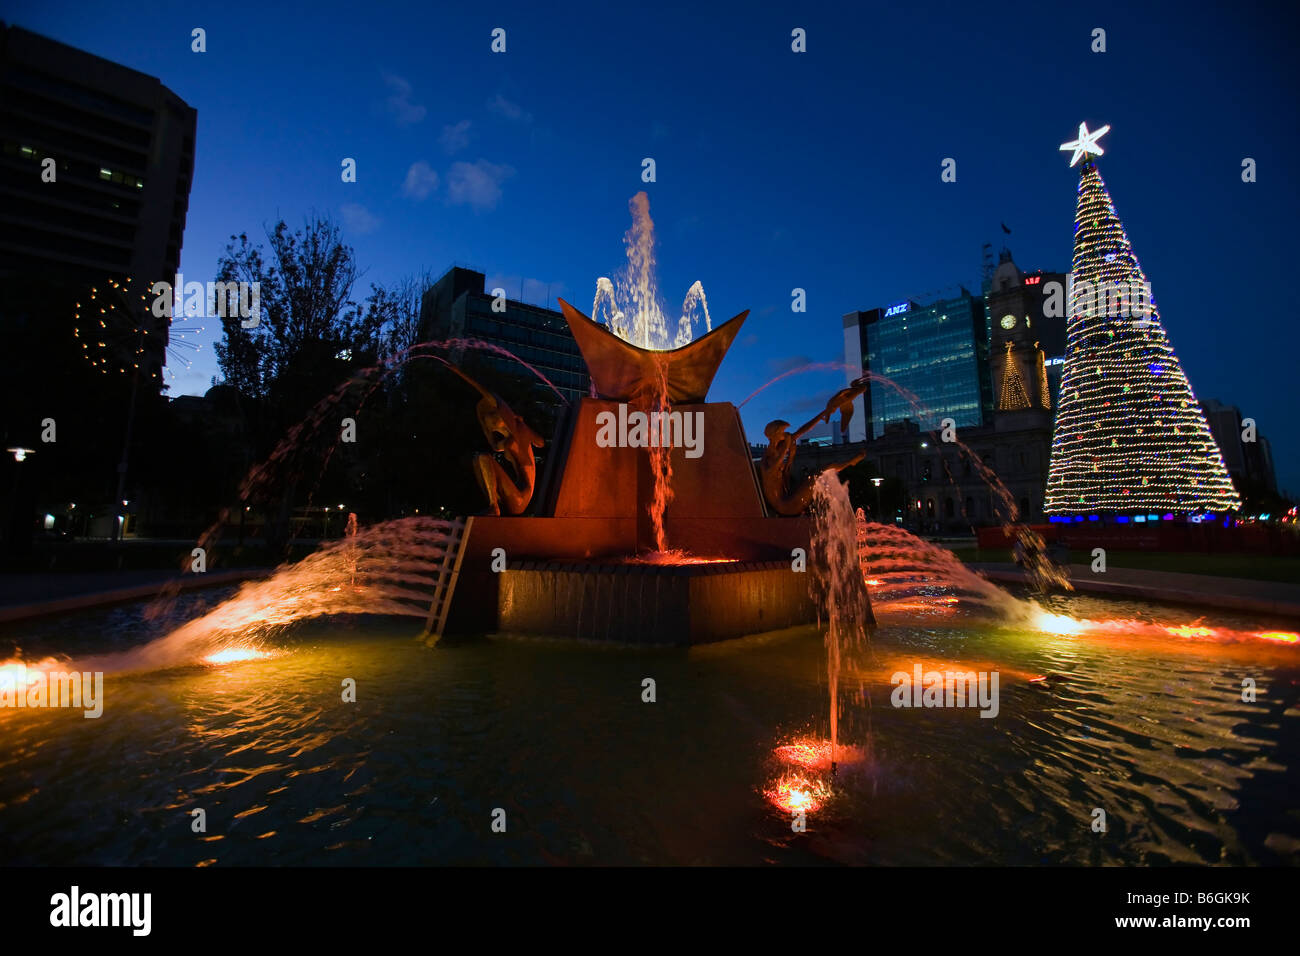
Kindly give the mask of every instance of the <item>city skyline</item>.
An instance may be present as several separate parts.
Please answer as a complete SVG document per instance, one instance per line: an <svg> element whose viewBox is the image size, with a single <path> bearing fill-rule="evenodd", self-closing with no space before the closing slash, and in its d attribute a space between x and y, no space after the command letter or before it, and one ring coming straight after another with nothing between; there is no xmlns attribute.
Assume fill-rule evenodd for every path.
<svg viewBox="0 0 1300 956"><path fill-rule="evenodd" d="M1024 270L1064 270L1069 261L1076 175L1059 149L1081 122L1111 126L1101 167L1112 184L1197 397L1235 404L1273 440L1280 486L1300 485L1300 452L1285 431L1290 398L1284 349L1263 347L1288 331L1267 277L1284 275L1294 248L1287 227L1298 205L1282 171L1296 132L1284 123L1281 56L1261 55L1258 36L1190 10L1152 30L1159 13L1102 6L1077 14L1009 7L930 18L917 11L888 11L875 18L759 13L745 19L697 18L660 27L614 11L600 24L524 11L489 17L454 12L361 22L338 38L339 9L327 6L310 21L262 12L257 33L277 36L276 57L263 58L252 34L231 33L214 11L202 54L190 51L190 32L205 15L152 10L148 36L89 11L67 18L58 3L12 14L7 21L158 77L199 112L195 175L181 267L187 279L210 280L230 234L260 231L281 216L294 228L312 211L336 217L366 273L354 295L427 269L435 278L456 262L475 265L513 298L553 305L559 294L585 309L598 278L621 269L630 196L644 188L657 226L659 293L673 311L693 281L702 280L716 322L748 307L753 315L714 386L714 397L738 402L774 376L802 364L842 360L842 314L912 298L927 302L962 283L978 290L982 244L1005 240ZM840 372L794 376L744 407L745 428L752 442L767 419L798 416ZM177 369L170 395L202 393L214 373L218 322L208 320L203 353L188 373ZM1185 61L1184 48L1213 30L1218 68L1212 77ZM971 53L970 83L915 64ZM1018 68L986 68L996 45L978 41L1012 33ZM1215 129L1191 159L1183 146L1188 130L1213 122ZM644 60L601 38L625 35L635 22ZM625 85L582 83L583 72L626 75ZM358 159L357 183L342 183L338 166L345 156ZM1205 290L1207 259L1226 284L1220 296ZM507 29L507 52L490 53L491 29ZM793 27L807 29L808 53L790 51ZM1241 182L1242 158L1258 161L1259 182ZM918 34L928 37L921 50L881 38ZM1090 52L1090 32L1107 29L1107 53ZM789 311L795 288L805 289L808 312ZM644 157L656 159L656 183L641 182ZM957 182L940 181L945 158L957 160ZM309 65L320 60L343 65L324 73ZM1224 343L1224 322L1242 341Z"/></svg>

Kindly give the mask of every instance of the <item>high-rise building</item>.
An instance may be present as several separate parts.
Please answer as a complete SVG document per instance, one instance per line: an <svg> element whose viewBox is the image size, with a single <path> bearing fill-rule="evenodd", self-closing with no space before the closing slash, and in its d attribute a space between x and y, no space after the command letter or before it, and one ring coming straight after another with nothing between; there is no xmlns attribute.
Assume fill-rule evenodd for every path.
<svg viewBox="0 0 1300 956"><path fill-rule="evenodd" d="M424 293L420 319L421 339L427 341L444 341L458 339L476 339L503 350L510 355L481 350L474 350L474 361L514 377L530 374L510 354L541 372L570 401L588 394L589 377L584 360L562 314L547 308L494 296L487 292L485 273L454 266ZM463 348L452 348L453 361L458 361L467 351Z"/></svg>
<svg viewBox="0 0 1300 956"><path fill-rule="evenodd" d="M161 280L172 282L178 270L194 163L196 112L158 79L25 30L0 24L0 225L0 272L52 269L93 282L112 277L132 277L139 288Z"/></svg>
<svg viewBox="0 0 1300 956"><path fill-rule="evenodd" d="M1252 423L1249 428L1238 407L1225 404L1215 399L1207 399L1200 403L1213 436L1223 456L1224 463L1238 491L1244 495L1249 491L1276 492L1276 480L1269 442Z"/></svg>
<svg viewBox="0 0 1300 956"><path fill-rule="evenodd" d="M924 305L908 300L880 309L847 313L844 318L847 363L873 374L873 379L850 424L850 440L882 437L888 424L911 420L925 429L939 428L942 420L950 417L958 428L979 426L988 421L994 406L988 359L988 333L984 299L963 288L958 296ZM874 377L891 380L896 388Z"/></svg>

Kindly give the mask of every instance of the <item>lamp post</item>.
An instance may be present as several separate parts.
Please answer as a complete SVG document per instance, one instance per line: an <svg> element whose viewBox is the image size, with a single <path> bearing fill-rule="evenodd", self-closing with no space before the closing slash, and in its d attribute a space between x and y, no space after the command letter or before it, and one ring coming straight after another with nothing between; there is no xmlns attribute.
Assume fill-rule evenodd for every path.
<svg viewBox="0 0 1300 956"><path fill-rule="evenodd" d="M20 504L19 500L20 482L22 471L21 464L30 456L35 454L35 450L21 445L16 445L5 450L13 455L16 465L14 475L14 481L11 492L11 506L9 515L8 526L5 530L5 547L14 551L17 547L13 541L20 521L19 514Z"/></svg>
<svg viewBox="0 0 1300 956"><path fill-rule="evenodd" d="M871 480L876 490L877 507L876 514L876 521L883 524L880 519L881 505L880 488L883 482L883 478L879 477L873 477Z"/></svg>

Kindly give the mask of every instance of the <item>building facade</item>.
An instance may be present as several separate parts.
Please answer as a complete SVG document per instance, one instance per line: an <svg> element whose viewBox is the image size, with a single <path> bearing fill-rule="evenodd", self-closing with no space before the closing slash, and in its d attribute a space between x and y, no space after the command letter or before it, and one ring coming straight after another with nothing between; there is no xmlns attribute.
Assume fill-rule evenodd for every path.
<svg viewBox="0 0 1300 956"><path fill-rule="evenodd" d="M1043 504L1050 455L1054 408L1066 342L1065 319L1067 276L1056 272L1022 273L1005 248L982 296L963 294L925 306L910 301L843 316L847 362L891 379L918 398L925 415L891 389L877 383L858 401L847 444L835 448L808 442L800 444L795 469L810 473L861 449L868 471L903 490L903 507L882 517L918 531L961 533L1008 520L1013 509L1021 520L1038 524L1046 520ZM945 442L941 419L952 418L956 427Z"/></svg>
<svg viewBox="0 0 1300 956"><path fill-rule="evenodd" d="M879 309L847 313L843 319L847 364L873 375L868 394L860 400L850 427L850 441L883 437L888 425L911 419L927 429L938 427L942 419L951 418L958 428L977 427L985 423L994 407L988 353L987 318L983 298L963 289L959 296L924 305L908 300Z"/></svg>
<svg viewBox="0 0 1300 956"><path fill-rule="evenodd" d="M1276 493L1277 489L1275 473L1269 441L1254 428L1248 429L1239 408L1213 399L1200 402L1212 434L1222 454L1229 473L1238 492L1244 497L1252 491Z"/></svg>
<svg viewBox="0 0 1300 956"><path fill-rule="evenodd" d="M13 26L0 29L0 163L0 264L5 270L54 266L84 273L92 279L127 276L143 281L173 280L179 265L194 163L197 112L155 78Z"/></svg>
<svg viewBox="0 0 1300 956"><path fill-rule="evenodd" d="M510 355L474 349L473 360L505 375L517 377L530 374L510 354L527 363L545 376L571 402L589 393L589 377L584 360L562 314L553 310L488 294L485 273L454 266L426 291L422 301L420 320L421 340L426 341L445 341L459 339L476 339L502 350ZM452 360L458 363L466 357L467 348L452 348Z"/></svg>
<svg viewBox="0 0 1300 956"><path fill-rule="evenodd" d="M155 281L176 282L194 165L197 112L153 77L13 26L0 26L0 275L39 275L41 280L78 290L129 277L135 290L149 290ZM151 328L146 343L151 366L161 368L169 335L166 320L155 320L145 309L140 318Z"/></svg>
<svg viewBox="0 0 1300 956"><path fill-rule="evenodd" d="M995 409L1002 411L1036 408L1050 410L1055 407L1066 346L1065 294L1067 277L1060 273L1038 272L1025 275L1016 265L1009 250L1004 249L985 295L987 326L989 331L992 383Z"/></svg>

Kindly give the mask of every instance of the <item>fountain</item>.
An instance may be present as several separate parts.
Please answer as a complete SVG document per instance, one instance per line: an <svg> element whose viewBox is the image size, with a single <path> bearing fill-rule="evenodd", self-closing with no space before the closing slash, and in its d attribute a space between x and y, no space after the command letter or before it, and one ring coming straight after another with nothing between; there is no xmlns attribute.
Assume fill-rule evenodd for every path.
<svg viewBox="0 0 1300 956"><path fill-rule="evenodd" d="M798 509L775 510L758 477L736 406L707 400L713 377L745 319L743 312L697 339L669 351L644 348L624 340L561 300L561 307L590 371L594 394L578 400L563 414L527 514L474 516L467 520L448 627L452 631L528 633L636 643L701 643L812 622L817 616L805 570L812 543L812 524ZM491 567L497 549L504 553L504 566Z"/></svg>
<svg viewBox="0 0 1300 956"><path fill-rule="evenodd" d="M854 389L841 390L815 419L793 436L769 425L770 450L756 470L738 411L732 403L707 400L714 376L749 313L743 312L714 328L701 283L691 285L675 326L666 316L655 287L653 224L644 192L630 202L634 223L625 237L628 265L617 281L599 278L592 311L605 325L560 299L560 307L590 372L591 393L564 410L536 486L530 469L535 436L522 420L505 421L499 414L483 429L494 449L526 449L526 463L514 454L513 478L495 461L498 483L515 495L508 514L501 514L489 489L489 514L467 518L446 625L448 631L524 633L630 643L704 643L813 622L820 614L807 572L811 555L814 575L821 555L807 511L813 496L813 478L792 489L788 474L797 435L851 406ZM854 601L866 603L860 582L852 592ZM695 338L698 311L702 312L704 335Z"/></svg>

